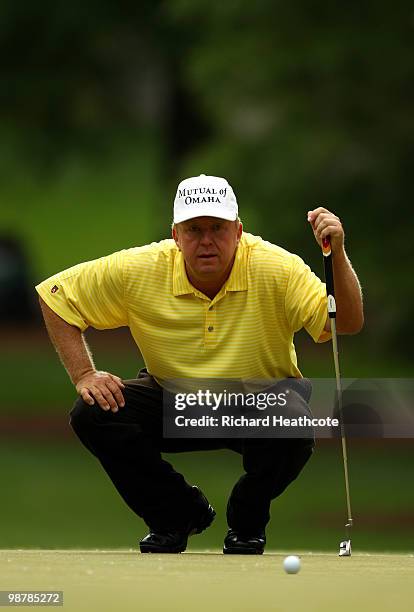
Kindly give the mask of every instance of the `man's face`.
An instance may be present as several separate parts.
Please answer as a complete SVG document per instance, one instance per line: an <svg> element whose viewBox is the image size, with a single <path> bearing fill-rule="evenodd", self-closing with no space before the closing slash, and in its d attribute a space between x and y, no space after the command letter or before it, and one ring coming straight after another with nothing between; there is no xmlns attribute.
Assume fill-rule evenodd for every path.
<svg viewBox="0 0 414 612"><path fill-rule="evenodd" d="M191 281L209 281L215 279L225 281L230 272L234 259L235 251L242 233L242 224L238 222L225 220L213 217L198 217L179 224L173 228L173 237L184 256L187 272Z"/></svg>

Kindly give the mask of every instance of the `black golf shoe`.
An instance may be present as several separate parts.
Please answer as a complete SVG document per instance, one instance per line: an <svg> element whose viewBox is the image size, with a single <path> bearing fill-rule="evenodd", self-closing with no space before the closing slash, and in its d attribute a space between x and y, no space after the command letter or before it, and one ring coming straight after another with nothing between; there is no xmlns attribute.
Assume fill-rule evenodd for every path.
<svg viewBox="0 0 414 612"><path fill-rule="evenodd" d="M231 529L230 528L224 540L223 553L226 554L263 554L266 542L265 531L261 530L253 534L251 532L249 535L241 533Z"/></svg>
<svg viewBox="0 0 414 612"><path fill-rule="evenodd" d="M201 491L195 486L193 486L194 502L194 512L187 525L181 529L150 530L152 531L140 541L140 547L141 553L180 553L186 551L188 537L192 535L200 533L212 524L216 514L215 511Z"/></svg>

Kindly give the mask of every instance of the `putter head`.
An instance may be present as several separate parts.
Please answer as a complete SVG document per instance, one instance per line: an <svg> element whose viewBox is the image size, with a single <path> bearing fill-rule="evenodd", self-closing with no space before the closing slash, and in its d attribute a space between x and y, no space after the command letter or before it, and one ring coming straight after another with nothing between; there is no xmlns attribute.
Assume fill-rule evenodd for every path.
<svg viewBox="0 0 414 612"><path fill-rule="evenodd" d="M349 539L350 540L345 540L340 543L339 556L351 556L351 540Z"/></svg>

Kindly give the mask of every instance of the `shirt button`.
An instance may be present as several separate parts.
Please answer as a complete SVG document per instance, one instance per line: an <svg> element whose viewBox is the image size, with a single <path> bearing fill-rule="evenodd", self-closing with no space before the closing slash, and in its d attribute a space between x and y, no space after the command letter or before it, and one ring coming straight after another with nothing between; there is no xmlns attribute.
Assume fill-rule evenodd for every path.
<svg viewBox="0 0 414 612"><path fill-rule="evenodd" d="M214 330L214 327L210 325L208 328L208 331L211 332Z"/></svg>

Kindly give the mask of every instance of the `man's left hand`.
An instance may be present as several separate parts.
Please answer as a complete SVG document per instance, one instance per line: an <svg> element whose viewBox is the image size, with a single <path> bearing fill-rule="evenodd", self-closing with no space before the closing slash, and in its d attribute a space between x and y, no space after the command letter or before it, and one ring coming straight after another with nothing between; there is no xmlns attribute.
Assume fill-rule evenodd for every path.
<svg viewBox="0 0 414 612"><path fill-rule="evenodd" d="M316 240L322 249L322 239L330 236L332 252L337 252L344 248L344 231L340 219L334 214L328 210L322 207L319 207L308 212L307 220L309 221L312 227L314 234Z"/></svg>

